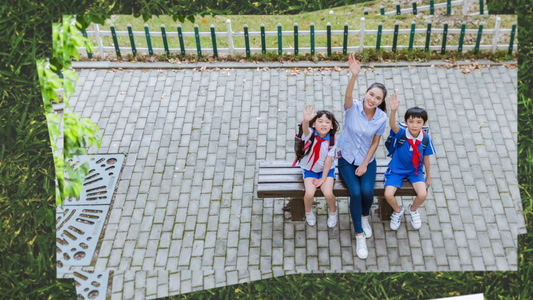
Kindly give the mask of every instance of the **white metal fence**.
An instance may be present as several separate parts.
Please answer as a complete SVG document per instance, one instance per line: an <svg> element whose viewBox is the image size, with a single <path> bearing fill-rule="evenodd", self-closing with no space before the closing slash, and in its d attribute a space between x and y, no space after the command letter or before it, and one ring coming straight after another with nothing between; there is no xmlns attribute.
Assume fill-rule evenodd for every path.
<svg viewBox="0 0 533 300"><path fill-rule="evenodd" d="M442 35L447 34L478 35L478 41L474 44L463 44L461 51L474 49L479 50L489 50L493 52L504 49L517 50L515 39L517 31L515 22L511 28L501 28L501 18L497 16L495 26L491 29L484 29L482 23L478 29L450 28L431 28L431 22L416 25L421 27L413 30L413 26L409 29L381 29L366 29L365 24L365 19L363 16L360 21L360 29L354 29L348 30L345 23L345 30L282 31L279 27L279 31L253 31L246 34L243 30L236 32L232 30L231 22L228 18L226 24L228 29L224 32L186 32L182 32L180 37L196 37L196 48L185 48L180 41L180 48L173 47L163 48L152 48L149 40L153 37L162 38L166 41L168 37L179 37L180 33L171 31L163 33L164 29L158 32L150 32L145 24L145 31L115 31L115 36L130 36L130 42L136 37L145 37L149 48L135 48L136 52L151 53L184 53L201 55L205 53L226 53L232 55L236 53L255 53L267 51L276 51L280 53L295 53L297 48L299 53L331 52L360 51L367 49L377 48L385 50L394 50L394 45L365 44L365 37L369 35L428 35L428 29L431 35L438 34ZM284 49L268 47L263 44L261 48L238 48L234 46L234 39L247 39L254 36L278 36L278 38L297 36L310 36L318 36L346 36L344 46L317 47L312 46L300 47L296 42L293 47ZM105 52L128 53L134 49L133 45L122 45L104 46L102 40L102 36L112 36L112 31L101 30L99 25L95 23L93 31L86 32L87 36L92 36L96 38L97 44L96 50L102 58L105 58ZM428 45L413 44L411 48L423 48L427 50L458 50L458 45L434 44ZM211 37L212 47L207 49L200 44L199 37ZM216 40L226 38L228 47L220 48L214 47L213 37ZM349 37L359 36L359 45L349 45ZM498 44L501 35L511 35L506 44ZM478 42L488 35L493 35L491 44ZM396 45L396 50L407 49L411 46L403 45ZM80 51L87 50L81 46ZM315 24L310 24L313 29ZM146 36L149 31L149 37ZM329 22L326 27L330 26Z"/></svg>

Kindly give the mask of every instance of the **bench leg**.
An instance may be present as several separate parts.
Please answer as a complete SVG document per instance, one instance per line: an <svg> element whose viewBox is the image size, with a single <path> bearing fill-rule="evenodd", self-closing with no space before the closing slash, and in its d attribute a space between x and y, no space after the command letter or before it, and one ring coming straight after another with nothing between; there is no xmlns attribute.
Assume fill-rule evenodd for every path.
<svg viewBox="0 0 533 300"><path fill-rule="evenodd" d="M303 198L290 198L290 203L291 221L304 221L305 219L305 208Z"/></svg>
<svg viewBox="0 0 533 300"><path fill-rule="evenodd" d="M386 200L385 197L379 196L378 199L378 214L380 218L381 221L390 221L393 210Z"/></svg>

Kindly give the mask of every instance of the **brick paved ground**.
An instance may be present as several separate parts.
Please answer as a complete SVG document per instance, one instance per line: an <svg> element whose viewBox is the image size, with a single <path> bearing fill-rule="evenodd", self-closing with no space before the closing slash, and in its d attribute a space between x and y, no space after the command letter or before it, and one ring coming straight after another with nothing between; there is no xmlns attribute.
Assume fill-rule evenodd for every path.
<svg viewBox="0 0 533 300"><path fill-rule="evenodd" d="M369 255L366 260L357 259L347 198L339 198L340 220L337 228L327 229L325 200L319 204L317 226L310 227L301 222L290 222L283 213L284 199L257 199L255 195L258 162L262 160L293 160L292 139L304 105L313 104L319 109L332 110L343 128L344 115L342 109L344 93L349 78L346 72L329 70L297 73L289 69L188 70L78 70L79 80L71 102L76 112L98 124L103 136L103 144L98 153L126 153L127 157L95 269L114 269L113 298L151 298L282 275L295 270L300 272L345 271L359 272L477 270L517 270L517 234L525 232L517 179L516 69L494 66L464 74L459 70L427 67L375 68L361 73L355 95L362 95L369 84L375 81L384 82L391 92L395 88L402 102L399 110L402 115L408 107L418 105L428 109L430 130L438 153L431 160L432 185L427 200L420 209L424 222L421 230L413 230L406 217L398 231L391 231L388 224L380 222L376 214L372 217L373 237L367 240ZM378 159L386 159L386 151L382 141L376 155ZM412 198L402 198L404 208L412 202Z"/></svg>

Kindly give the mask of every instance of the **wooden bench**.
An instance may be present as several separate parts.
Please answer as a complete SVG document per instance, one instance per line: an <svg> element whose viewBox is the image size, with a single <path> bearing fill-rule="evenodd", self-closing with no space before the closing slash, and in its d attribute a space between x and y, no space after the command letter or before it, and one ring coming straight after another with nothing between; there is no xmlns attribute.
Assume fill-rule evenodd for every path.
<svg viewBox="0 0 533 300"><path fill-rule="evenodd" d="M303 197L305 192L301 168L299 167L292 167L292 162L286 161L262 161L259 166L257 194L257 198L291 198L287 210L291 210L291 221L301 221L305 220L305 214ZM378 200L378 214L382 222L389 220L393 210L384 198L384 174L387 169L387 161L377 161L377 170L374 193ZM340 178L338 172L338 167L335 172L336 178L333 191L336 197L344 197L349 196L349 191ZM396 192L396 196L416 196L416 192L408 181L404 180L403 187ZM318 188L314 197L324 197Z"/></svg>

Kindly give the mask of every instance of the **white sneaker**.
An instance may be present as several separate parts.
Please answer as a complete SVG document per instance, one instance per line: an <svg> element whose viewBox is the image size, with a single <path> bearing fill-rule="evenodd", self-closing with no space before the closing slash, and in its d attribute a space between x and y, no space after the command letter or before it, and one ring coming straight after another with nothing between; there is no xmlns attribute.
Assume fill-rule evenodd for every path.
<svg viewBox="0 0 533 300"><path fill-rule="evenodd" d="M401 221L401 219L405 211L403 207L401 207L401 211L399 213L393 212L391 216L390 227L392 230L396 230L400 227Z"/></svg>
<svg viewBox="0 0 533 300"><path fill-rule="evenodd" d="M362 226L364 233L364 234L366 238L370 238L372 235L372 230L369 223L369 220L368 220L370 216L363 216L362 219Z"/></svg>
<svg viewBox="0 0 533 300"><path fill-rule="evenodd" d="M414 229L420 229L421 227L421 216L418 210L414 211L411 211L411 205L410 204L408 210L411 216L411 223Z"/></svg>
<svg viewBox="0 0 533 300"><path fill-rule="evenodd" d="M313 226L316 224L316 217L313 212L312 209L310 213L305 212L306 220L306 221L308 225Z"/></svg>
<svg viewBox="0 0 533 300"><path fill-rule="evenodd" d="M366 239L364 235L356 235L356 250L357 256L361 259L366 259L368 256L368 252L366 244Z"/></svg>
<svg viewBox="0 0 533 300"><path fill-rule="evenodd" d="M333 213L329 212L329 215L327 220L327 224L329 228L332 228L336 226L337 224L337 215L338 211L337 211Z"/></svg>

